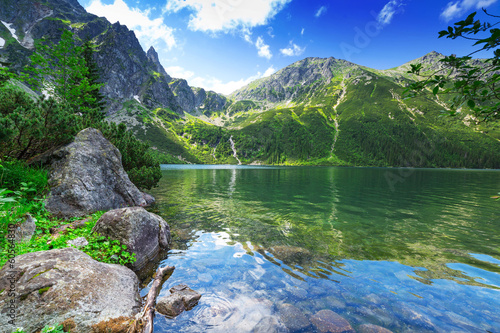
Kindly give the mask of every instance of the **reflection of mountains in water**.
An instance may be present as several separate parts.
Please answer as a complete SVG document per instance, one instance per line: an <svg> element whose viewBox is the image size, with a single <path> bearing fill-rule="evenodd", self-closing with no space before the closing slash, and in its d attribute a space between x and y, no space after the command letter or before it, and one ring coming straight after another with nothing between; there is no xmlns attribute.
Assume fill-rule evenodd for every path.
<svg viewBox="0 0 500 333"><path fill-rule="evenodd" d="M500 173L450 170L416 170L391 192L386 181L386 172L398 172L396 169L326 168L277 168L273 169L243 169L166 171L160 187L155 194L158 198L160 214L168 220L173 230L175 248L187 249L191 241L196 240L196 231L227 232L234 243L251 244L248 253L257 251L289 273L299 272L313 277L335 279L335 274L349 274L342 271L341 259L396 261L412 267L424 267L415 271L418 281L429 283L434 279L449 279L464 284L486 286L460 271L451 267L449 263L462 263L492 272L500 272L499 265L472 257L468 253L482 253L499 257L500 253L488 244L500 244L499 235L494 231L500 223L492 202L484 193L494 193L496 180L500 180Z"/></svg>

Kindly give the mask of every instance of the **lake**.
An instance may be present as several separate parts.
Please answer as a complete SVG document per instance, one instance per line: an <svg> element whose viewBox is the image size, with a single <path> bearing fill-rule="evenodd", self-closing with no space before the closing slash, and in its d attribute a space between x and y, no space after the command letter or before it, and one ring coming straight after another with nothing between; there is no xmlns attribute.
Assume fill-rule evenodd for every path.
<svg viewBox="0 0 500 333"><path fill-rule="evenodd" d="M183 283L202 294L199 305L172 320L157 314L155 321L155 332L318 332L325 329L325 309L345 318L333 317L347 329L349 324L355 332L369 332L376 325L394 332L500 332L500 202L490 198L500 192L500 171L477 170L307 167L280 167L164 165L160 186L152 191L158 202L155 211L168 222L172 230L172 247L162 265L174 265L177 269L163 287L160 296L167 295L170 287ZM148 286L140 293L147 294Z"/></svg>

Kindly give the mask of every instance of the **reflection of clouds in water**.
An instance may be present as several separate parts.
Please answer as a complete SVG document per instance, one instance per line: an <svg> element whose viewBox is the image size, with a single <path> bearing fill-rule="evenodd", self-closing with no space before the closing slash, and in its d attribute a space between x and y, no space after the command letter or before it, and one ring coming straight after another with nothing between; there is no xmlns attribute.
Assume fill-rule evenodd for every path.
<svg viewBox="0 0 500 333"><path fill-rule="evenodd" d="M202 331L209 332L250 332L259 322L264 317L271 315L272 311L272 303L266 300L249 297L245 295L238 295L232 299L225 298L222 293L214 293L210 294L204 294L202 298L203 304L194 309L195 313L192 320L196 325L189 328L186 332L200 332L200 327L204 327Z"/></svg>
<svg viewBox="0 0 500 333"><path fill-rule="evenodd" d="M234 194L236 183L236 169L232 169L231 172L231 179L229 185L229 195L232 196L233 192Z"/></svg>
<svg viewBox="0 0 500 333"><path fill-rule="evenodd" d="M217 250L230 245L231 239L229 238L231 238L229 234L225 232L221 232L217 233L212 233L211 236L215 245L214 250Z"/></svg>

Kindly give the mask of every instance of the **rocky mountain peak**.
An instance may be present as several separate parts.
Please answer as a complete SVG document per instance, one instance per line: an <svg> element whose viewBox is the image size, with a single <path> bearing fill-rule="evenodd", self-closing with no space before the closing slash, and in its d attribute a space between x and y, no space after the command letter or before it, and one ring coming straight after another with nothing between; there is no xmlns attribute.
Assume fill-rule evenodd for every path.
<svg viewBox="0 0 500 333"><path fill-rule="evenodd" d="M82 39L90 38L96 46L95 60L101 74L101 80L106 83L100 91L108 98L108 115L122 109L125 102L132 100L139 101L143 106L153 108L164 107L179 113L195 111L197 105L213 105L219 112L224 107L225 98L219 95L221 103L211 103L213 98L203 94L194 95L187 83L179 85L179 89L186 92L191 103L185 103L184 96L176 96L168 84L173 81L161 64L156 50L152 47L145 53L134 32L118 22L112 24L106 19L86 12L77 0L1 0L0 11L0 27L0 38L7 42L0 49L0 61L7 63L14 69L21 69L26 65L34 47L34 41L43 38L55 43L59 42L62 29L69 29ZM181 104L188 108L183 109Z"/></svg>
<svg viewBox="0 0 500 333"><path fill-rule="evenodd" d="M149 60L155 63L159 63L159 59L158 54L152 45L147 52L147 56Z"/></svg>

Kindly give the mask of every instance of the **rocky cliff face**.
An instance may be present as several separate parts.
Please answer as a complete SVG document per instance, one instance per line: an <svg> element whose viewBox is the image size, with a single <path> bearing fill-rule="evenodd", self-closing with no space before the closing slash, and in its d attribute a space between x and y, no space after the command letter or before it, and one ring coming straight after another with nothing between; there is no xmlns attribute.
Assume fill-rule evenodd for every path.
<svg viewBox="0 0 500 333"><path fill-rule="evenodd" d="M170 109L178 113L187 112L196 112L199 106L206 105L218 108L211 111L221 111L225 104L225 99L221 96L215 98L218 102L214 104L212 97L207 101L201 98L202 94L198 94L183 80L174 80L167 73L159 61L158 55L152 46L146 54L142 48L133 31L118 22L113 24L103 18L87 13L77 0L49 0L43 3L35 0L3 0L0 9L0 37L5 41L0 50L0 61L16 69L22 68L28 61L29 55L33 52L35 40L44 38L56 43L60 38L60 29L69 29L82 39L90 38L96 45L96 61L101 73L101 80L107 84L101 90L108 100L108 113L113 113L121 108L124 102L134 99L149 108L161 107ZM178 92L171 89L171 82Z"/></svg>

